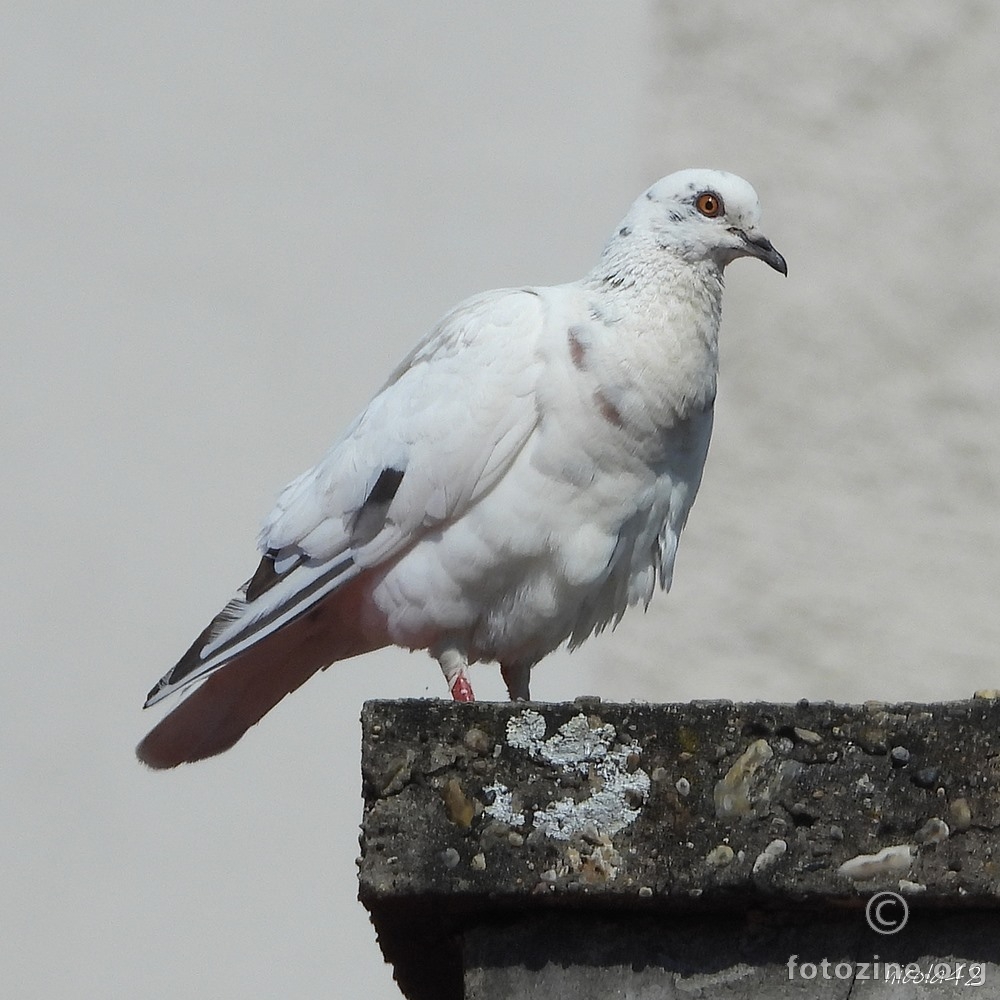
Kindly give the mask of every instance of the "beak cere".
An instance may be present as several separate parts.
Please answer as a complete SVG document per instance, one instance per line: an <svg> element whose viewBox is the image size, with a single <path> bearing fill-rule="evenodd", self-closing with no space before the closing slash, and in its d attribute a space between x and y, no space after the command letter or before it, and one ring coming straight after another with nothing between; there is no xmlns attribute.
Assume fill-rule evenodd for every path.
<svg viewBox="0 0 1000 1000"><path fill-rule="evenodd" d="M787 265L785 259L773 246L767 238L760 234L756 233L749 234L742 232L743 239L747 254L763 261L787 277Z"/></svg>

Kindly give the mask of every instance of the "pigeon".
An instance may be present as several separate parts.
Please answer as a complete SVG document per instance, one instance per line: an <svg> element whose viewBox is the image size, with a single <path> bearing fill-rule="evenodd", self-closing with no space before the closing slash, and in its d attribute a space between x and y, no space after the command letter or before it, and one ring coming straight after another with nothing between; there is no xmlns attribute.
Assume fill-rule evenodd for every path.
<svg viewBox="0 0 1000 1000"><path fill-rule="evenodd" d="M587 276L570 284L490 290L457 304L409 354L320 462L286 486L260 532L258 569L149 694L145 708L201 680L136 748L139 760L157 770L209 757L230 748L287 694L333 663L393 644L410 650L425 649L437 660L455 701L474 700L466 667L478 661L497 662L512 700L529 699L529 672L543 657L564 643L574 648L671 583L678 542L700 483L712 428L724 268L736 258L752 257L787 275L786 261L759 229L759 200L750 183L728 172L690 168L659 179L635 201Z"/></svg>

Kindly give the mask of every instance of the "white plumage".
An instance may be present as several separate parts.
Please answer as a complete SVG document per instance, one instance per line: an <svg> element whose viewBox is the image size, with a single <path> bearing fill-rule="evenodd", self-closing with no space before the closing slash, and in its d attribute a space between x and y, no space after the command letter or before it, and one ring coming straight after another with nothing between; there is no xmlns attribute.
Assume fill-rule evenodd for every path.
<svg viewBox="0 0 1000 1000"><path fill-rule="evenodd" d="M568 285L490 291L462 302L416 347L320 462L285 488L261 532L262 563L256 574L150 694L148 705L208 674L214 674L140 743L139 756L154 766L168 766L224 750L286 693L329 662L389 644L428 649L441 663L455 698L472 698L464 666L479 659L499 661L512 697L527 697L530 667L565 640L574 645L619 619L629 605L649 602L657 580L668 589L679 537L699 485L711 430L724 267L738 256L756 256L785 274L784 260L758 230L758 199L747 181L723 172L691 169L664 178L637 199L588 277Z"/></svg>

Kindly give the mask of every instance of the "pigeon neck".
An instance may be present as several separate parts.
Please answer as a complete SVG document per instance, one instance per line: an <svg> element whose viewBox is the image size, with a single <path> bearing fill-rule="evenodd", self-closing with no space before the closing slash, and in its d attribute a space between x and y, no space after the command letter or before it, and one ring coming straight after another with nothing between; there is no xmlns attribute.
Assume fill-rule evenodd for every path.
<svg viewBox="0 0 1000 1000"><path fill-rule="evenodd" d="M598 263L589 277L591 282L609 288L631 288L641 290L648 286L656 286L667 296L677 284L702 283L708 288L715 286L716 294L721 297L722 283L722 270L718 263L711 259L690 260L671 246L662 244L651 238L639 240L635 234L630 234L629 240L613 239L605 248Z"/></svg>
<svg viewBox="0 0 1000 1000"><path fill-rule="evenodd" d="M660 317L678 331L686 328L714 354L717 349L717 337L722 308L723 272L716 262L710 259L691 262L670 249L652 242L643 246L636 246L634 239L627 247L616 240L607 246L598 264L585 281L586 285L617 302L622 311Z"/></svg>

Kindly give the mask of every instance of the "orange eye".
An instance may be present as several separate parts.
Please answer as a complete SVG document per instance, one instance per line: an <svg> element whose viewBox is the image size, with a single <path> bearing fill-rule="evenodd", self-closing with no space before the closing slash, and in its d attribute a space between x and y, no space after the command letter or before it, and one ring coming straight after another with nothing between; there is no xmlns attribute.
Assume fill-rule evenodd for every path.
<svg viewBox="0 0 1000 1000"><path fill-rule="evenodd" d="M695 204L698 211L703 215L709 218L714 218L720 215L723 210L722 200L719 196L711 192L703 192L698 196Z"/></svg>

